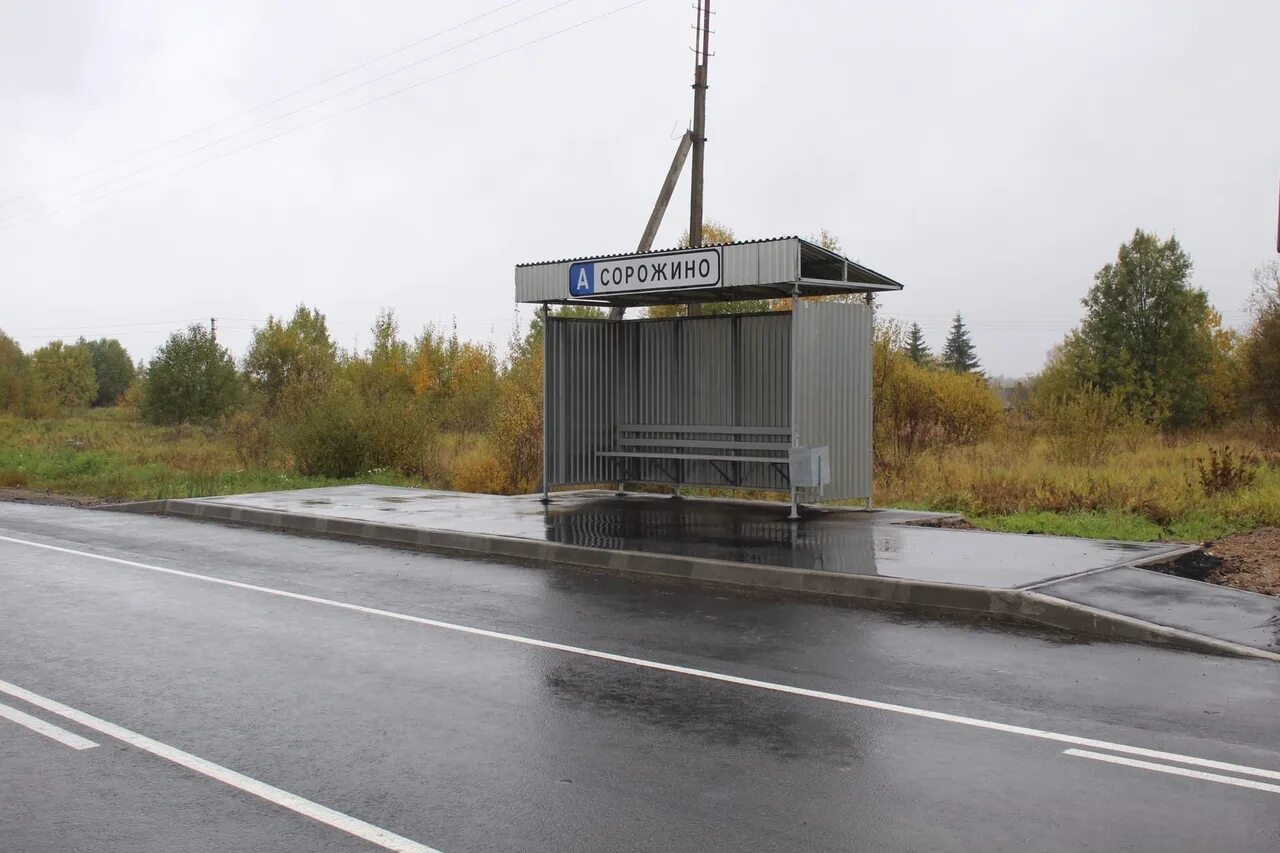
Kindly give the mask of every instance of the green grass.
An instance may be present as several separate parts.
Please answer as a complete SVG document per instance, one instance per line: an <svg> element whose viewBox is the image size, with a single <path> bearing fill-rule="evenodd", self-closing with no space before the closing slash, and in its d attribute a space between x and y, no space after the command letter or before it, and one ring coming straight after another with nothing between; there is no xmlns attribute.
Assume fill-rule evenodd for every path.
<svg viewBox="0 0 1280 853"><path fill-rule="evenodd" d="M1280 525L1280 460L1261 444L1247 447L1265 460L1252 484L1229 494L1205 495L1199 483L1196 460L1227 441L1239 448L1245 440L1212 435L1167 439L1155 435L1114 452L1104 463L1092 466L1063 464L1053 460L1044 441L1016 437L922 454L876 476L876 503L882 506L960 513L984 530L1144 541L1209 541L1237 531ZM228 432L212 427L158 427L144 423L129 409L102 409L37 422L0 414L0 484L113 500L144 500L305 488L356 483L482 489L491 479L482 463L494 450L473 436L442 435L439 450L442 482L428 483L390 471L371 471L349 479L302 476L292 470L286 457L276 454L268 465L244 465Z"/></svg>
<svg viewBox="0 0 1280 853"><path fill-rule="evenodd" d="M0 482L59 493L113 500L139 500L189 497L304 488L355 483L376 483L388 485L422 485L418 482L390 471L373 471L354 478L340 479L299 475L282 463L264 467L246 466L239 461L229 440L216 430L188 427L163 428L144 424L125 410L103 409L54 420L32 421L0 415Z"/></svg>
<svg viewBox="0 0 1280 853"><path fill-rule="evenodd" d="M1158 541L1166 537L1165 531L1157 524L1136 514L1112 512L1061 512L1028 511L1005 515L976 516L969 519L977 528L999 532L1129 540L1134 541Z"/></svg>

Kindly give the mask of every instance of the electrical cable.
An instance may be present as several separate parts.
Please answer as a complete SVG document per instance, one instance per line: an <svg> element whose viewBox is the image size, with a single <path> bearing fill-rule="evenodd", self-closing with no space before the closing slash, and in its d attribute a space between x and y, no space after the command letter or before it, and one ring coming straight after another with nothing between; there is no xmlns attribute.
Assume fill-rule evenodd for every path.
<svg viewBox="0 0 1280 853"><path fill-rule="evenodd" d="M481 34L463 42L414 61L360 83L318 99L250 126L223 136L160 161L108 179L64 196L60 201L65 202L144 173L216 146L328 102L434 59L511 28L569 4L578 0L562 0L559 3L513 22ZM0 224L19 219L35 211L21 211L0 219Z"/></svg>
<svg viewBox="0 0 1280 853"><path fill-rule="evenodd" d="M511 0L502 5L450 27L432 34L331 75L316 82L256 105L236 114L167 140L143 151L135 153L56 182L28 193L15 196L0 201L1 206L51 190L112 167L148 155L171 145L248 115L313 89L449 33L527 0Z"/></svg>
<svg viewBox="0 0 1280 853"><path fill-rule="evenodd" d="M0 220L0 231L6 230L22 223L76 208L113 195L151 183L163 177L170 177L313 126L414 89L452 76L472 68L590 24L644 3L649 0L634 0L629 3L515 46L498 52L434 76L391 91L311 121L187 165L83 200L48 211L43 211L21 218L14 217L6 220Z"/></svg>

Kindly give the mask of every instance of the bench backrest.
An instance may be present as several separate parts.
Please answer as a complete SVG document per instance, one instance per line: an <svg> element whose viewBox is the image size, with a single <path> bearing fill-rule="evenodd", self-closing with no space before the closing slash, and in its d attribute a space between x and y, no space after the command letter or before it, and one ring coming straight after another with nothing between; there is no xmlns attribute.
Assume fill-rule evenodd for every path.
<svg viewBox="0 0 1280 853"><path fill-rule="evenodd" d="M712 434L767 436L778 436L790 438L791 434L790 427L725 425L693 425L625 424L618 426L619 433L651 433Z"/></svg>
<svg viewBox="0 0 1280 853"><path fill-rule="evenodd" d="M790 427L775 427L724 425L625 424L618 426L617 445L622 447L732 448L736 449L787 451L791 437ZM665 434L660 436L653 433Z"/></svg>

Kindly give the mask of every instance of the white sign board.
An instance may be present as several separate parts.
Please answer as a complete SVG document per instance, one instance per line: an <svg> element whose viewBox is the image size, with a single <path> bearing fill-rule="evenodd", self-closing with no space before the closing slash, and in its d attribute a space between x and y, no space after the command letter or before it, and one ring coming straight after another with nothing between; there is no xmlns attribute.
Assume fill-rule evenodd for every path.
<svg viewBox="0 0 1280 853"><path fill-rule="evenodd" d="M570 266L569 281L569 295L578 298L592 298L630 292L679 290L720 286L721 280L721 255L718 247L615 257L575 263Z"/></svg>

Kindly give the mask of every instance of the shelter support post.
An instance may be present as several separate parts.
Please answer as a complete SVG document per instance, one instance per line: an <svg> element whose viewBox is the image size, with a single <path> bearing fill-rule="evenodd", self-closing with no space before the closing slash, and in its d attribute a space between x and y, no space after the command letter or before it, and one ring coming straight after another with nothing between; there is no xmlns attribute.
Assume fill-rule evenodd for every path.
<svg viewBox="0 0 1280 853"><path fill-rule="evenodd" d="M869 511L873 509L873 491L874 477L872 477L870 486L868 484L868 493L865 504L865 510ZM874 322L875 302L873 293L869 292L865 295L866 303L872 313L873 333L874 336ZM868 441L868 466L874 471L874 441ZM869 402L870 406L874 407L874 396ZM872 434L874 435L874 411L873 418Z"/></svg>
<svg viewBox="0 0 1280 853"><path fill-rule="evenodd" d="M544 504L549 504L549 450L547 436L548 380L548 356L549 342L548 304L544 302L541 307L542 332L543 336L542 355L542 380L543 384L542 405L543 438L542 457L542 487L543 495L540 501Z"/></svg>
<svg viewBox="0 0 1280 853"><path fill-rule="evenodd" d="M798 393L796 369L796 319L799 303L799 290L797 285L792 288L790 325L791 329L791 354L788 368L789 384L791 444L794 448L799 446L799 429L797 419L797 397ZM799 520L799 511L798 492L793 477L789 477L790 503L789 520Z"/></svg>

